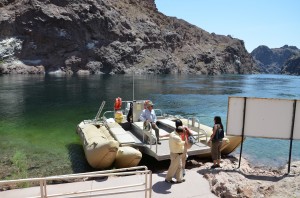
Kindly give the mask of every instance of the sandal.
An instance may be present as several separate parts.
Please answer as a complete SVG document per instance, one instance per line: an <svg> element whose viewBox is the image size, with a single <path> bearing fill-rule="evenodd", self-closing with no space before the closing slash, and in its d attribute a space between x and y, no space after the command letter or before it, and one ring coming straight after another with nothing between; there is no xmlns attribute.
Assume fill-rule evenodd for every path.
<svg viewBox="0 0 300 198"><path fill-rule="evenodd" d="M216 165L212 165L211 168L212 169L214 169L219 166Z"/></svg>

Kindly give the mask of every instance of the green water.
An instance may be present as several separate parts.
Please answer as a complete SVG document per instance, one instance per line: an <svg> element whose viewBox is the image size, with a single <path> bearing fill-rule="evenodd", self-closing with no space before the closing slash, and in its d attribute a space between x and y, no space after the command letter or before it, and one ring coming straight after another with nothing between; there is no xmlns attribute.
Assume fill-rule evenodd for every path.
<svg viewBox="0 0 300 198"><path fill-rule="evenodd" d="M163 109L165 113L189 116L197 116L202 123L212 126L214 115L220 115L226 124L228 96L238 96L300 99L300 77L279 75L234 75L212 76L178 75L136 75L134 79L135 88L133 93L133 77L129 75L112 75L74 76L68 77L64 76L8 75L1 75L0 80L0 164L0 173L1 178L9 177L13 169L10 159L17 150L25 153L29 166L29 177L63 174L93 170L87 164L79 138L76 133L76 126L81 120L94 118L102 101L106 101L106 105L103 111L112 110L115 98L120 96L123 100L142 99L151 99L157 108ZM278 158L283 158L281 162L285 164L288 143L280 144L274 148L280 153L273 157L274 145L278 145L278 141L274 143L264 140L250 138L245 142L244 153L251 159L265 159L269 151L270 158L266 158L266 163L278 162ZM262 152L257 149L258 145L267 145L267 152ZM294 159L300 159L300 153L294 152ZM300 148L300 143L295 143L295 150Z"/></svg>
<svg viewBox="0 0 300 198"><path fill-rule="evenodd" d="M0 101L1 107L0 122L1 144L0 142L2 168L11 170L9 160L16 151L20 151L26 154L30 168L29 173L30 176L41 176L85 171L90 169L86 164L82 149L77 135L75 134L76 126L81 120L91 117L98 107L86 104L91 94L87 93L87 87L81 84L81 79L76 78L41 76L1 76L1 94ZM2 176L9 176L9 171Z"/></svg>
<svg viewBox="0 0 300 198"><path fill-rule="evenodd" d="M106 105L103 111L112 109L115 98L120 96L129 100L133 98L132 83L132 76L112 76L108 75L86 76L81 77L77 76L68 77L64 76L54 76L8 75L0 77L0 130L1 140L0 144L1 154L1 178L8 177L13 170L10 160L14 153L18 151L25 153L29 164L29 176L42 176L58 174L64 174L76 172L85 172L93 169L86 162L81 144L79 138L75 132L77 126L82 120L94 118L102 101L107 101ZM155 89L155 86L149 85L137 84L137 90L141 86ZM143 97L143 94L137 91L138 94ZM154 78L150 76L145 79L150 79ZM141 77L136 77L137 82Z"/></svg>

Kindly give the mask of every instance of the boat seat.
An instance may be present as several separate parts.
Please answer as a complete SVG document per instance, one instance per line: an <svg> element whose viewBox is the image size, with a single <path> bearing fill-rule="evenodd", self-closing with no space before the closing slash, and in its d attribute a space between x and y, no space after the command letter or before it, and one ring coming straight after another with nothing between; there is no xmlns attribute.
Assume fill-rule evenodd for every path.
<svg viewBox="0 0 300 198"><path fill-rule="evenodd" d="M135 139L132 137L130 133L126 131L117 123L111 123L107 125L108 129L111 133L114 138L122 145L123 144L130 144L135 143Z"/></svg>
<svg viewBox="0 0 300 198"><path fill-rule="evenodd" d="M160 140L165 139L169 139L169 134L171 134L163 129L159 128L159 136ZM142 130L143 130L143 122L134 122L134 124ZM152 134L155 138L156 134L155 136L155 131L153 128L152 130Z"/></svg>
<svg viewBox="0 0 300 198"><path fill-rule="evenodd" d="M176 128L175 122L171 120L167 119L161 119L159 120L158 121L158 122L168 127L172 127L170 128L174 129Z"/></svg>
<svg viewBox="0 0 300 198"><path fill-rule="evenodd" d="M108 122L107 124L108 128L122 128L122 126L116 122Z"/></svg>

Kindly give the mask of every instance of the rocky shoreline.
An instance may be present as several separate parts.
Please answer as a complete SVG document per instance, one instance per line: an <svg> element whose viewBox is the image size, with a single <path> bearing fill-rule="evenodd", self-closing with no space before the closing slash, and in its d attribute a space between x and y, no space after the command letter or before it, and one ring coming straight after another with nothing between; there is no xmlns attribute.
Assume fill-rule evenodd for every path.
<svg viewBox="0 0 300 198"><path fill-rule="evenodd" d="M265 167L256 167L248 162L246 159L242 158L240 168L237 168L239 163L239 157L230 155L225 157L221 161L221 168L211 169L212 163L210 159L202 159L194 157L188 158L186 166L187 175L189 170L195 170L206 179L208 180L212 192L218 197L235 198L270 197L300 197L300 161L292 162L290 172L290 174L287 174L287 165L281 168L273 167L275 168ZM144 164L155 173L167 171L169 165L169 161L160 162L158 166L148 159L146 160L149 162Z"/></svg>
<svg viewBox="0 0 300 198"><path fill-rule="evenodd" d="M221 168L211 169L210 170L211 162L200 162L196 160L192 160L188 161L187 169L192 169L196 168L201 175L208 180L212 192L219 197L242 198L249 197L300 197L300 161L291 163L291 169L290 174L287 174L287 165L281 169L275 168L253 167L247 160L243 159L241 161L240 169L237 169L238 165L238 158L231 156L222 159Z"/></svg>
<svg viewBox="0 0 300 198"><path fill-rule="evenodd" d="M242 158L239 170L238 168L239 160L238 156L230 156L223 157L221 161L221 168L211 169L212 164L211 159L205 159L194 157L187 158L186 169L187 175L189 170L195 170L206 179L208 180L212 192L218 197L235 198L270 197L300 197L300 161L292 162L290 174L287 174L287 166L281 168L257 167L249 163L246 159ZM154 163L153 159L144 159L141 163L146 166L155 173L163 172L167 170L169 166L169 162L168 160L158 163L160 164Z"/></svg>

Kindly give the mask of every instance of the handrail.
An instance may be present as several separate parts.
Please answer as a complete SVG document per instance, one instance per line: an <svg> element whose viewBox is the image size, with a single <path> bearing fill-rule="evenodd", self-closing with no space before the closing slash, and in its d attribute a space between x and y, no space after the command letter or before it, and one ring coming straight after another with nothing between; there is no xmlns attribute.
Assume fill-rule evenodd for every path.
<svg viewBox="0 0 300 198"><path fill-rule="evenodd" d="M125 168L110 170L103 171L99 171L84 173L53 176L37 178L32 178L13 180L0 181L0 185L9 184L14 184L26 182L40 182L40 196L36 196L35 198L42 197L40 198L59 197L69 195L74 195L78 196L80 194L87 193L98 192L98 194L93 194L93 196L99 195L103 195L122 194L127 193L140 192L145 191L145 198L151 197L152 189L152 172L145 166L139 166L135 167ZM122 185L116 185L112 187L101 188L89 190L84 190L71 192L67 192L56 194L47 194L47 181L59 180L66 179L74 179L87 178L91 177L91 178L107 176L120 176L137 175L141 174L145 174L145 181L141 183L133 183L135 184L120 186ZM144 186L143 188L131 190L125 188L135 187L139 186ZM110 192L104 192L109 190ZM110 190L115 190L113 192ZM2 191L5 192L7 191ZM1 196L1 191L0 194Z"/></svg>
<svg viewBox="0 0 300 198"><path fill-rule="evenodd" d="M200 130L202 130L205 134L206 139L206 143L207 143L208 135L207 137L207 132L203 129L200 128Z"/></svg>
<svg viewBox="0 0 300 198"><path fill-rule="evenodd" d="M160 112L160 116L164 117L163 116L163 111L160 109L153 109L155 112L158 111Z"/></svg>
<svg viewBox="0 0 300 198"><path fill-rule="evenodd" d="M196 118L194 117L188 117L188 123L187 121L188 125L188 128L192 128L189 126L196 127L194 126L195 124ZM200 137L199 139L200 135L200 123L197 119L198 123L198 130L197 131L198 135L197 133L198 139L197 137L199 143L200 141ZM190 119L191 121L191 126L190 123Z"/></svg>
<svg viewBox="0 0 300 198"><path fill-rule="evenodd" d="M105 111L102 117L106 120L107 119L106 114L109 113L114 113L114 111Z"/></svg>
<svg viewBox="0 0 300 198"><path fill-rule="evenodd" d="M143 144L145 141L145 135L146 133L144 132L148 132L150 135L149 134L150 141L149 139L150 149L152 148L152 139L153 141L152 132L152 126L148 121L149 127L150 125L149 130L146 130L144 126L143 127ZM157 155L158 144L157 143L157 139L155 142L156 147L155 150L157 152L155 152Z"/></svg>
<svg viewBox="0 0 300 198"><path fill-rule="evenodd" d="M201 129L200 124L200 122L198 118L194 117L188 117L188 128L190 128L190 119L191 121L191 125L192 127L196 127L197 128L195 125L196 121L198 124L198 131L197 129L198 135L198 142L200 142L200 131L203 131L206 138L206 143L208 138L207 136L207 132L203 129Z"/></svg>
<svg viewBox="0 0 300 198"><path fill-rule="evenodd" d="M94 119L94 121L97 121L98 120L103 109L103 107L104 107L106 102L104 100L101 104L101 105Z"/></svg>

